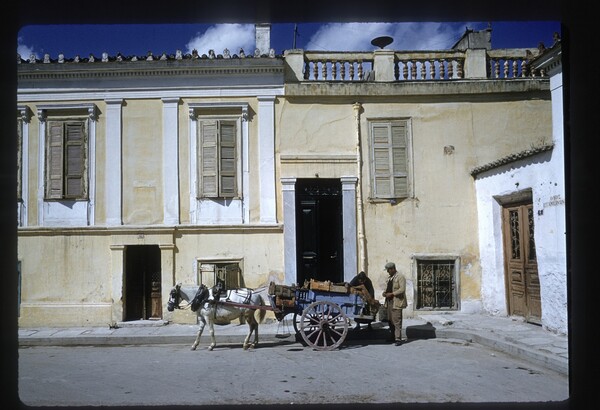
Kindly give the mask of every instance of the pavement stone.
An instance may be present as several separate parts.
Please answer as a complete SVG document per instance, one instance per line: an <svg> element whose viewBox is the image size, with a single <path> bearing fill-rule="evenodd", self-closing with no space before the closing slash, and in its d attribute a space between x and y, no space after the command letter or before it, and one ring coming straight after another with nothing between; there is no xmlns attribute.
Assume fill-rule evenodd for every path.
<svg viewBox="0 0 600 410"><path fill-rule="evenodd" d="M519 318L481 314L450 313L446 314L424 314L403 320L403 333L406 338L407 332L414 338L423 338L432 337L457 340L480 344L544 366L568 376L569 364L568 335L554 333L540 326L527 323ZM193 344L199 326L190 324L178 324L160 320L140 320L142 321L121 322L105 327L39 328L20 328L18 332L18 342L20 347L47 345L63 346L84 345L129 345L154 344ZM259 343L295 342L296 336L290 322L285 319L281 322L268 318L259 328ZM351 324L346 340L362 340L382 344L389 335L389 330L386 323L372 322L372 330L367 330L365 324L361 330L353 330L354 323ZM240 345L248 331L248 325L235 322L229 324L215 325L215 335L219 344L236 343ZM201 338L201 343L209 343L210 333L206 327Z"/></svg>

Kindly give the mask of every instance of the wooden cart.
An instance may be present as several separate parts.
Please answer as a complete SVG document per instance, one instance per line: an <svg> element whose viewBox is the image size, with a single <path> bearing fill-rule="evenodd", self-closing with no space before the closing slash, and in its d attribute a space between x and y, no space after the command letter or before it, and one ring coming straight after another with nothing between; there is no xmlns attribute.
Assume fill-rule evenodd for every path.
<svg viewBox="0 0 600 410"><path fill-rule="evenodd" d="M358 323L370 323L375 319L378 306L378 301L367 301L360 288L347 287L342 284L335 284L328 281L323 282L312 280L302 287L270 284L268 295L277 320L281 321L287 316L292 314L294 331L301 336L301 341L317 350L331 350L340 346L346 338L351 318Z"/></svg>

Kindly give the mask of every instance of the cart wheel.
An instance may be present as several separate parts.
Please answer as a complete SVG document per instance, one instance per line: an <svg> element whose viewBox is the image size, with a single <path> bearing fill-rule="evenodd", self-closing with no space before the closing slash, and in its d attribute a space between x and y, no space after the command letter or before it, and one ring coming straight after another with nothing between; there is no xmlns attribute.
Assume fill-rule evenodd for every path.
<svg viewBox="0 0 600 410"><path fill-rule="evenodd" d="M348 332L348 326L349 320L345 314L337 304L326 301L318 301L311 304L304 310L300 319L299 330L302 337L307 344L317 350L332 350L340 346L345 339Z"/></svg>

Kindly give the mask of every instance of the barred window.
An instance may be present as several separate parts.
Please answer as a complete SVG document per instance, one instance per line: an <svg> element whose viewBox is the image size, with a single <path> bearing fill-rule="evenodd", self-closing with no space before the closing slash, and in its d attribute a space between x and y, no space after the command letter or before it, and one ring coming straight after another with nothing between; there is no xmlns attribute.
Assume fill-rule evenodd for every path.
<svg viewBox="0 0 600 410"><path fill-rule="evenodd" d="M417 279L416 300L415 305L417 309L428 310L453 310L458 309L457 290L457 280L458 264L457 260L439 259L420 259L416 258Z"/></svg>
<svg viewBox="0 0 600 410"><path fill-rule="evenodd" d="M45 195L46 199L87 199L87 124L86 120L68 120L58 121L48 121L46 139L46 168Z"/></svg>
<svg viewBox="0 0 600 410"><path fill-rule="evenodd" d="M371 174L371 197L378 199L389 199L410 197L411 191L410 158L411 158L409 124L408 120L378 120L370 122L369 130L370 134Z"/></svg>
<svg viewBox="0 0 600 410"><path fill-rule="evenodd" d="M198 163L198 196L206 198L233 198L238 197L238 157L237 153L238 129L236 121L232 120L204 120L199 122L198 149L199 156Z"/></svg>

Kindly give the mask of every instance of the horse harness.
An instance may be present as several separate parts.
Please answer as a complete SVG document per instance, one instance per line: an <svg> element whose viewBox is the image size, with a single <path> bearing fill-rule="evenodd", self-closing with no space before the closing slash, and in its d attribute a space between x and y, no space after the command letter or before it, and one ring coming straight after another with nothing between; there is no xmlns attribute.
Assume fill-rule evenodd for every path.
<svg viewBox="0 0 600 410"><path fill-rule="evenodd" d="M179 284L170 291L170 297L167 306L167 310L172 311L175 309L184 309L189 308L195 313L204 303L215 304L219 303L242 307L249 304L252 296L252 290L244 288L231 290L225 300L221 300L221 295L224 291L221 283L217 283L214 287L210 289L204 284L200 285L193 299L185 306L181 307L180 305L181 297ZM239 302L234 302L229 298L234 291L236 295L244 298ZM216 317L216 308L214 313Z"/></svg>

